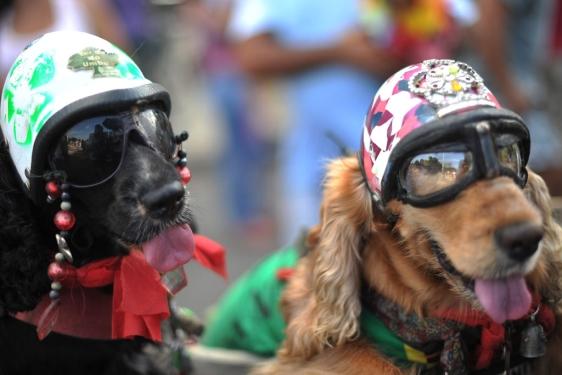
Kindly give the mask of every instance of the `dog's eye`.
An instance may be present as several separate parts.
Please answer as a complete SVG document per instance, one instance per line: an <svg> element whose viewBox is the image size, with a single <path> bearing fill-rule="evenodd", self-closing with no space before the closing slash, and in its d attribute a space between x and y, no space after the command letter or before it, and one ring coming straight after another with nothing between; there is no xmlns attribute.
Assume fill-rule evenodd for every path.
<svg viewBox="0 0 562 375"><path fill-rule="evenodd" d="M405 187L411 195L421 197L426 196L443 190L454 185L465 177L472 170L473 160L472 153L468 152L437 152L420 154L412 158L407 167L405 175Z"/></svg>

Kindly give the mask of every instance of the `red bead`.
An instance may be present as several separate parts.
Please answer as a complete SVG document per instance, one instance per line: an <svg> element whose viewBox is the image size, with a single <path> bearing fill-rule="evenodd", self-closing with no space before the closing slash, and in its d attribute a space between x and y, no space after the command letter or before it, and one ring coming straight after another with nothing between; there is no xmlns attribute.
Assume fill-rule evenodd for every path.
<svg viewBox="0 0 562 375"><path fill-rule="evenodd" d="M181 180L184 185L186 185L190 182L191 178L191 174L189 169L188 168L184 166L185 167L178 167L177 170L180 176Z"/></svg>
<svg viewBox="0 0 562 375"><path fill-rule="evenodd" d="M61 192L59 185L56 182L52 181L48 181L45 186L45 190L48 195L53 198L57 198L60 196Z"/></svg>
<svg viewBox="0 0 562 375"><path fill-rule="evenodd" d="M55 281L59 281L63 279L65 271L60 264L56 262L53 262L49 264L48 269L48 275L51 280Z"/></svg>
<svg viewBox="0 0 562 375"><path fill-rule="evenodd" d="M73 228L75 224L76 220L76 219L73 213L69 211L65 211L61 210L56 213L54 219L54 223L57 228L62 231L67 231Z"/></svg>
<svg viewBox="0 0 562 375"><path fill-rule="evenodd" d="M51 262L48 267L48 273L49 279L53 281L57 281L61 282L67 280L72 280L74 277L76 272L75 269L67 265L55 262Z"/></svg>

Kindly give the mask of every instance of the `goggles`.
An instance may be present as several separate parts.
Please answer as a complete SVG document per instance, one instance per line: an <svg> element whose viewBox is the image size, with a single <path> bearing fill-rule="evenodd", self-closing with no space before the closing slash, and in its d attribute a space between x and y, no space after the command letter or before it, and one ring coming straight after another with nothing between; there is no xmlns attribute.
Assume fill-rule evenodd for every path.
<svg viewBox="0 0 562 375"><path fill-rule="evenodd" d="M443 203L453 199L468 186L478 180L503 176L511 177L521 188L525 185L527 178L526 165L529 153L529 134L527 129L518 118L501 118L499 119L484 119L472 122L459 123L447 126L442 124L429 124L414 131L398 144L391 154L386 172L382 180L383 202L396 198L412 205L420 207L428 207Z"/></svg>
<svg viewBox="0 0 562 375"><path fill-rule="evenodd" d="M63 171L66 175L66 183L76 188L88 188L102 184L112 178L120 169L124 159L129 137L133 134L138 134L141 142L157 152L167 159L172 160L177 154L177 145L171 125L165 112L159 109L151 107L131 110L113 115L92 117L81 121L72 126L58 141L49 155L49 167L55 171Z"/></svg>

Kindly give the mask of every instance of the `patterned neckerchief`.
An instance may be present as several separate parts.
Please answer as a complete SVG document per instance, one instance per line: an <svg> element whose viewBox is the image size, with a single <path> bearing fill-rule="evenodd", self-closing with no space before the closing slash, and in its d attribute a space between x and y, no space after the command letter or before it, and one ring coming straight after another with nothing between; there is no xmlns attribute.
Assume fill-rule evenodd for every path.
<svg viewBox="0 0 562 375"><path fill-rule="evenodd" d="M489 373L498 373L504 371L502 353L507 339L518 338L518 333L527 321L527 317L511 324L508 333L503 325L492 322L485 314L478 312L463 314L462 320L450 312L446 313L444 317L422 317L413 313L409 313L393 302L381 296L371 289L364 288L362 295L363 311L361 317L362 335L374 344L381 352L401 366L421 365L422 368L437 370L436 373L458 374L462 375L476 372ZM537 318L547 333L553 328L554 316L549 308L543 305L542 312ZM511 366L519 366L525 359L516 354L518 350L512 350ZM477 350L466 351L467 341L471 341L471 346Z"/></svg>

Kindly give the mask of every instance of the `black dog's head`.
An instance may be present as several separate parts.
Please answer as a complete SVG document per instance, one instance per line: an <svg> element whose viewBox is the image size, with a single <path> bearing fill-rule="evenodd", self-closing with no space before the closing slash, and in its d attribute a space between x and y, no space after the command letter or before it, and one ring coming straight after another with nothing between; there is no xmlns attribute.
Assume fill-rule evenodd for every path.
<svg viewBox="0 0 562 375"><path fill-rule="evenodd" d="M142 247L149 262L160 272L165 272L183 262L190 256L188 248L194 246L189 227L193 225L188 203L188 195L178 169L186 160L180 161L185 155L180 149L181 139L172 132L167 115L158 105L134 104L121 112L134 120L124 132L118 132L123 139L104 146L88 140L96 138L93 134L79 145L70 135L73 127L68 127L67 131L50 142L48 162L43 165L43 177L60 171L71 183L73 178L89 178L99 172L92 170L99 164L108 163L109 150L120 155L118 166L108 179L89 187L82 187L69 183L68 192L76 223L67 238L74 259L73 265L78 267L96 259L125 254L134 246ZM42 295L48 292L50 282L47 276L47 269L57 248L54 237L58 231L53 222L54 215L59 210L60 200L49 204L30 199L18 181L7 149L3 148L0 154L0 168L3 172L0 183L0 307L12 312L32 309ZM54 155L61 157L61 143L68 170L56 170L60 163L53 163ZM68 144L83 148L82 153L69 152ZM150 113L150 121L141 118L145 113ZM151 127L167 130L151 133ZM34 183L44 185L47 181L42 178ZM89 160L80 160L78 155ZM40 178L32 173L32 178Z"/></svg>
<svg viewBox="0 0 562 375"><path fill-rule="evenodd" d="M106 182L87 188L70 188L73 209L77 218L76 228L71 235L71 244L76 250L79 262L83 263L100 257L127 253L131 246L146 244L160 237L170 246L181 233L176 233L174 228L193 225L188 205L188 195L179 173L177 164L182 157L178 157L179 145L173 132L167 131L152 135L139 125L132 127L124 136L123 153L120 164L114 175ZM150 126L171 129L168 118L164 112L155 107L143 107L133 106L127 111L138 124L138 118L151 119L145 126ZM106 153L101 152L99 157L103 158Z"/></svg>

